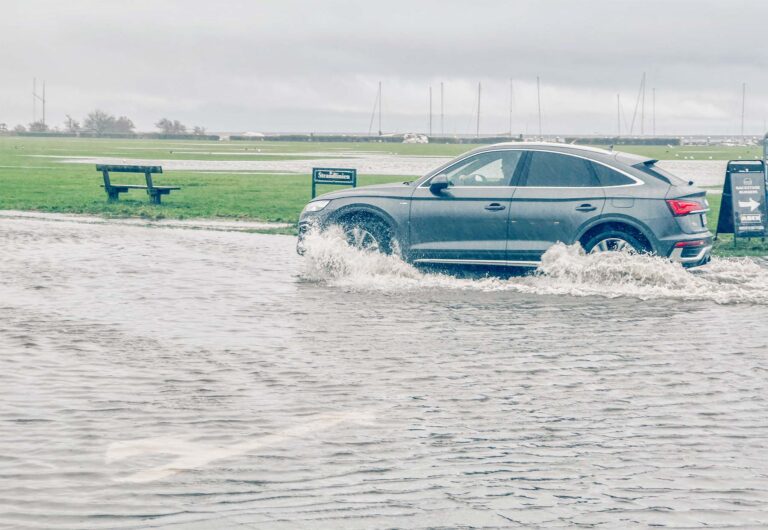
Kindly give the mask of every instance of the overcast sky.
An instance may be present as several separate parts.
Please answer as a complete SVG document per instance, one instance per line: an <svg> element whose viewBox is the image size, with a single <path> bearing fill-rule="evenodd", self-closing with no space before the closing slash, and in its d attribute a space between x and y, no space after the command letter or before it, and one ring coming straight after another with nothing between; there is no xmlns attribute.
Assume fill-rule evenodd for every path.
<svg viewBox="0 0 768 530"><path fill-rule="evenodd" d="M544 133L617 133L617 94L621 95L624 134L632 118L642 74L647 73L644 132L653 133L653 87L656 93L656 133L661 134L738 134L740 129L742 82L747 86L745 132L762 135L768 115L768 0L592 0L358 1L224 0L3 0L0 26L0 121L12 126L32 122L32 78L46 79L48 124L61 126L67 113L79 119L95 108L130 117L140 130L149 131L162 116L216 131L333 131L368 132L379 80L383 85L383 129L387 132L427 131L429 86L433 87L433 133L440 133L440 82L444 82L445 133L474 133L478 82L482 83L480 131L486 135L509 131L510 78L513 92L512 131L534 134L538 131L536 77L540 76ZM639 110L633 132L640 133Z"/></svg>

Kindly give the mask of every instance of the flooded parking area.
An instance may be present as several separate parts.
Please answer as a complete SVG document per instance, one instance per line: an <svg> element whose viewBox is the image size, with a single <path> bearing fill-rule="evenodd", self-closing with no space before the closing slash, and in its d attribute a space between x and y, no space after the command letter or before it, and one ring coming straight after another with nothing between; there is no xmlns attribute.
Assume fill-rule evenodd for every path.
<svg viewBox="0 0 768 530"><path fill-rule="evenodd" d="M0 219L0 525L11 528L253 528L604 527L763 527L768 525L768 331L768 266L763 260L718 260L694 273L654 258L635 256L584 256L561 245L549 252L538 274L520 277L459 277L416 270L396 259L354 252L332 236L315 239L307 257L296 256L293 237L216 230L81 222L59 218Z"/></svg>
<svg viewBox="0 0 768 530"><path fill-rule="evenodd" d="M309 152L291 154L300 158L293 160L202 160L152 159L129 159L131 163L142 165L160 165L167 171L237 172L311 173L313 167L322 167L330 165L356 169L361 174L397 175L417 178L452 160L452 157L427 156L410 156L364 152L342 151L338 153ZM685 160L660 160L659 165L683 179L691 181L702 187L717 187L723 184L727 160ZM128 160L124 158L53 155L32 155L36 159L51 159L59 163L88 164L124 164ZM272 154L276 156L283 153Z"/></svg>

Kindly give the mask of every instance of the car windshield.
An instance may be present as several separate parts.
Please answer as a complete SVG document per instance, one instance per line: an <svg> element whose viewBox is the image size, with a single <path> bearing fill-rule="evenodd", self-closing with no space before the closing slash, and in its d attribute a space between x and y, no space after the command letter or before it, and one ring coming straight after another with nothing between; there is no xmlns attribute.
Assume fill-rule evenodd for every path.
<svg viewBox="0 0 768 530"><path fill-rule="evenodd" d="M688 185L688 182L680 178L657 166L655 160L653 160L631 166L645 173L674 186L684 186Z"/></svg>

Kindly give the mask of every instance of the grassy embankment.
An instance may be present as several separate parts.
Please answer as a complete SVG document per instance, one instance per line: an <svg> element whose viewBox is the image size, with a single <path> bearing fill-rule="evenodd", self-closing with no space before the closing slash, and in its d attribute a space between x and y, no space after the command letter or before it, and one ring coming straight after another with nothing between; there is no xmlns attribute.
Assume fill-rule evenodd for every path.
<svg viewBox="0 0 768 530"><path fill-rule="evenodd" d="M366 152L419 156L454 156L475 147L471 145L337 143L227 142L0 137L0 209L33 210L47 212L81 213L111 217L141 217L152 219L216 218L271 221L294 223L310 194L310 175L265 173L249 171L207 172L201 171L170 171L156 178L157 185L181 185L183 189L164 198L161 206L150 205L144 192L133 191L123 195L119 203L106 203L100 175L91 164L62 163L60 156L115 157L128 164L133 159L156 160L199 160L232 161L327 159L327 164L343 166L344 154ZM693 158L698 160L752 158L760 156L760 148L620 146L622 150L661 159ZM768 246L758 240L739 242L739 248L734 252L731 238L725 235L715 248L720 255L767 255ZM360 175L359 185L405 180L402 176ZM710 226L714 229L721 196L714 194L710 196L712 211L709 217ZM143 184L143 175L115 175L114 182ZM325 187L320 192L339 188Z"/></svg>

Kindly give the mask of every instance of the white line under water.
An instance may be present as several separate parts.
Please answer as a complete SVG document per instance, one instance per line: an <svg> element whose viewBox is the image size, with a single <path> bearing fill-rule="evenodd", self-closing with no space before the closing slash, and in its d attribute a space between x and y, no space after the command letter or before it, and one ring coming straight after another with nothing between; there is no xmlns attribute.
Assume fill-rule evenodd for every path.
<svg viewBox="0 0 768 530"><path fill-rule="evenodd" d="M283 445L315 433L328 430L342 423L366 424L370 425L374 417L371 411L344 412L328 413L308 418L302 418L294 425L275 433L240 442L222 446L202 443L180 438L166 437L138 439L112 443L106 451L105 462L109 464L134 457L150 454L173 455L177 457L166 464L153 467L124 476L113 478L119 482L143 483L164 479L180 472L199 469L214 462L254 452L272 446Z"/></svg>
<svg viewBox="0 0 768 530"><path fill-rule="evenodd" d="M552 249L538 273L520 278L471 278L427 273L393 258L356 253L333 238L319 239L305 259L295 253L296 238L230 231L0 217L0 527L17 529L262 528L607 527L765 528L768 524L768 357L766 270L757 261L721 259L693 274L661 260L633 256L591 257L563 245Z"/></svg>

